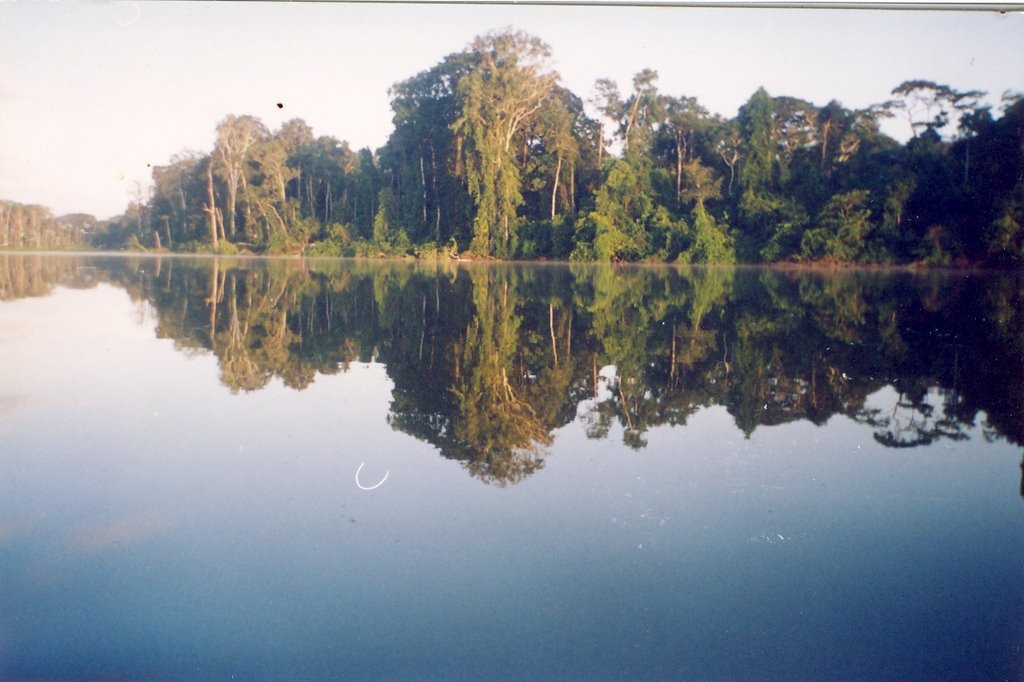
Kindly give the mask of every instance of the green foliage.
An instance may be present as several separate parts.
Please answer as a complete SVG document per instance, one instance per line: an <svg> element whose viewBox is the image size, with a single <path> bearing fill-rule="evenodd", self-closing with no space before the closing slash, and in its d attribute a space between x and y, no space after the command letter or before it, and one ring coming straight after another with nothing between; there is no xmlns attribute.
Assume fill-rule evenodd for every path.
<svg viewBox="0 0 1024 682"><path fill-rule="evenodd" d="M694 237L692 245L685 251L680 254L678 260L683 263L708 264L728 264L736 262L736 253L733 239L728 233L727 226L716 224L714 218L699 205L693 211Z"/></svg>
<svg viewBox="0 0 1024 682"><path fill-rule="evenodd" d="M1007 92L1000 111L978 91L962 91L924 79L907 80L892 90L895 100L850 110L834 99L823 106L789 95L772 97L760 87L731 119L712 115L694 97L660 94L654 69L641 69L623 95L614 81L598 80L593 106L600 118L588 118L581 99L561 85L549 65L550 48L537 38L507 29L478 37L465 49L390 88L394 131L376 154L328 136L316 137L307 123L295 118L271 133L255 116L227 116L217 125L215 143L210 153L181 153L153 169L152 188L138 187L124 215L105 221L55 218L40 207L0 206L0 248L65 248L83 243L106 249L167 248L180 251L291 254L437 255L467 249L479 257L626 261L749 262L808 261L1023 265L1024 97ZM905 117L913 138L904 146L880 132L881 117Z"/></svg>
<svg viewBox="0 0 1024 682"><path fill-rule="evenodd" d="M866 239L872 228L871 213L867 206L869 194L866 190L854 190L831 197L816 219L816 226L806 231L801 241L801 254L804 259L811 260L827 259L842 262L858 262L863 260L866 253Z"/></svg>
<svg viewBox="0 0 1024 682"><path fill-rule="evenodd" d="M675 219L664 205L659 205L654 210L648 221L648 229L650 246L647 258L654 261L670 262L676 259L679 255L691 242L693 237L690 228L682 218Z"/></svg>
<svg viewBox="0 0 1024 682"><path fill-rule="evenodd" d="M532 221L525 224L519 231L519 257L527 259L550 258L563 260L569 258L572 249L573 225L564 217L560 216L553 221L549 220Z"/></svg>
<svg viewBox="0 0 1024 682"><path fill-rule="evenodd" d="M1007 196L998 215L988 228L986 236L988 252L993 260L999 264L1019 267L1024 265L1024 175L1015 186L1011 194Z"/></svg>
<svg viewBox="0 0 1024 682"><path fill-rule="evenodd" d="M140 242L137 235L134 232L129 234L126 240L125 240L123 248L129 251L135 251L142 252L147 250Z"/></svg>
<svg viewBox="0 0 1024 682"><path fill-rule="evenodd" d="M738 126L745 154L739 177L741 193L738 208L740 237L738 244L741 258L746 261L775 260L785 256L795 238L790 234L798 229L791 203L778 194L780 176L788 176L788 170L780 157L776 139L779 126L788 123L793 119L776 120L776 103L763 88L759 88L739 111Z"/></svg>
<svg viewBox="0 0 1024 682"><path fill-rule="evenodd" d="M593 227L595 256L600 261L635 260L648 256L651 248L651 222L655 214L650 183L650 170L644 158L637 153L633 153L612 162L606 180L598 191L595 201L595 209L588 217Z"/></svg>
<svg viewBox="0 0 1024 682"><path fill-rule="evenodd" d="M1007 209L991 226L989 237L989 251L997 261L1017 265L1024 263L1024 218L1019 210L1015 213Z"/></svg>
<svg viewBox="0 0 1024 682"><path fill-rule="evenodd" d="M1023 291L1016 273L964 279L933 272L892 278L853 271L832 274L724 267L636 268L602 265L570 268L458 267L404 263L345 264L275 260L262 263L226 263L221 259L179 259L160 268L133 258L99 259L87 270L77 258L48 259L33 255L0 255L0 298L38 296L60 284L112 282L157 311L161 333L183 351L208 350L220 367L220 379L232 392L259 390L276 377L287 387L303 390L321 374L344 372L351 362L376 358L394 385L388 420L393 427L428 442L484 480L497 484L514 482L541 467L544 447L559 427L585 419L590 438L619 434L630 447L643 448L648 429L682 423L698 410L720 404L747 435L760 426L807 420L820 425L837 414L871 426L883 445L906 446L971 433L982 416L991 434L1022 442L1020 380L1024 350ZM894 416L867 409L867 397L888 386L900 392L899 411L910 419L894 426ZM928 386L939 386L944 408L925 398ZM341 238L341 223L329 230Z"/></svg>
<svg viewBox="0 0 1024 682"><path fill-rule="evenodd" d="M578 218L575 225L573 244L573 248L569 256L570 261L592 261L597 260L595 246L596 224L591 213L586 213Z"/></svg>
<svg viewBox="0 0 1024 682"><path fill-rule="evenodd" d="M773 173L775 154L772 137L773 121L773 106L771 97L763 88L759 88L739 111L739 126L746 151L745 160L740 175L740 183L745 195L755 197L774 190L774 180Z"/></svg>
<svg viewBox="0 0 1024 682"><path fill-rule="evenodd" d="M383 188L380 193L377 213L374 218L373 227L373 242L381 245L389 243L393 238L396 231L393 225L393 216L395 212L395 201L393 193L389 188Z"/></svg>
<svg viewBox="0 0 1024 682"><path fill-rule="evenodd" d="M456 398L459 409L453 425L453 433L471 448L470 470L478 476L501 483L517 481L541 467L543 462L537 455L537 449L551 442L551 437L532 405L524 399L523 388L514 371L514 359L518 346L521 317L516 310L518 302L513 280L497 270L472 270L474 316L465 331L459 365L465 371L459 371L450 390Z"/></svg>
<svg viewBox="0 0 1024 682"><path fill-rule="evenodd" d="M239 253L239 249L234 243L224 240L219 245L216 251L217 255L236 255ZM286 251L281 251L277 253L283 253ZM275 253L272 250L271 253Z"/></svg>
<svg viewBox="0 0 1024 682"><path fill-rule="evenodd" d="M517 212L523 200L520 182L520 168L516 161L514 141L550 94L557 76L545 70L550 48L538 39L521 32L491 33L474 41L472 49L477 61L472 71L460 80L458 90L462 103L461 117L452 124L462 148L462 162L469 192L476 204L471 250L478 255L510 257L515 253L515 233L520 223Z"/></svg>
<svg viewBox="0 0 1024 682"><path fill-rule="evenodd" d="M802 236L807 234L803 230L806 219L799 222L786 221L776 224L773 232L766 245L761 249L760 257L763 262L778 262L797 254L800 250Z"/></svg>
<svg viewBox="0 0 1024 682"><path fill-rule="evenodd" d="M780 260L795 252L797 241L807 222L807 217L803 208L795 202L775 194L748 192L744 193L739 205L740 222L746 227L738 234L737 245L738 255L743 262Z"/></svg>
<svg viewBox="0 0 1024 682"><path fill-rule="evenodd" d="M603 214L593 213L589 215L594 224L595 228L594 254L599 261L635 260L642 254L643 244L639 242L636 235L628 235L613 218ZM625 223L624 227L633 227Z"/></svg>
<svg viewBox="0 0 1024 682"><path fill-rule="evenodd" d="M949 266L953 259L953 245L950 231L944 225L933 225L926 232L925 238L917 250L918 257L921 263L933 266Z"/></svg>
<svg viewBox="0 0 1024 682"><path fill-rule="evenodd" d="M351 229L337 222L327 228L328 237L324 239L314 242L306 249L305 254L310 256L331 257L337 257L351 254L352 242Z"/></svg>

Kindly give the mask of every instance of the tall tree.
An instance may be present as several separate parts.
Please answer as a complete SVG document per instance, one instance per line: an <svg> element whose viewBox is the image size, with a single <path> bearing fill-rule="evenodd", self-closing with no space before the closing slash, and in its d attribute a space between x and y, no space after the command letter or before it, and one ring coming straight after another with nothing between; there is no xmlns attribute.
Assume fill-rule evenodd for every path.
<svg viewBox="0 0 1024 682"><path fill-rule="evenodd" d="M706 128L709 122L707 109L700 105L695 97L681 96L677 98L671 97L663 97L662 108L664 112L664 132L671 141L671 148L674 158L675 193L678 204L683 201L684 166L693 159L698 134Z"/></svg>
<svg viewBox="0 0 1024 682"><path fill-rule="evenodd" d="M163 229L168 248L172 248L177 241L191 241L197 239L195 232L195 223L201 212L201 199L204 189L204 179L202 173L202 156L195 152L182 152L171 157L170 162L165 166L154 166L152 170L153 194L151 201L151 211L160 223L158 228Z"/></svg>
<svg viewBox="0 0 1024 682"><path fill-rule="evenodd" d="M239 184L244 181L244 167L249 157L250 150L257 142L266 138L269 134L266 128L257 118L247 115L239 116L229 115L218 124L215 151L217 162L217 171L223 179L227 189L228 235L232 240L236 232L236 212Z"/></svg>
<svg viewBox="0 0 1024 682"><path fill-rule="evenodd" d="M600 114L599 120L599 129L597 139L597 164L599 169L603 169L606 140L605 121L619 121L622 115L624 104L621 97L617 83L611 79L603 78L597 80L595 84L595 95L589 100Z"/></svg>
<svg viewBox="0 0 1024 682"><path fill-rule="evenodd" d="M658 77L657 71L650 69L643 69L633 77L633 93L623 104L622 119L620 123L620 133L624 149L627 153L632 145L640 144L646 147L650 145L652 141L650 135L652 127L656 124L661 103L658 96L656 84Z"/></svg>
<svg viewBox="0 0 1024 682"><path fill-rule="evenodd" d="M477 57L469 52L449 54L437 65L393 86L390 90L394 129L386 145L379 152L381 168L392 195L397 201L399 219L410 236L417 241L433 240L438 245L453 237L466 241L471 203L464 181L455 174L459 163L453 126L461 114L461 103L457 85L472 69Z"/></svg>
<svg viewBox="0 0 1024 682"><path fill-rule="evenodd" d="M516 163L513 141L542 106L557 81L557 74L549 70L547 64L551 49L540 40L520 31L485 34L475 40L470 48L478 60L472 71L459 82L458 88L462 101L462 113L452 126L458 137L467 185L476 205L472 249L476 254L509 257L513 252L518 209L522 201L519 167Z"/></svg>
<svg viewBox="0 0 1024 682"><path fill-rule="evenodd" d="M739 111L738 121L743 147L745 152L739 175L740 192L739 209L741 221L741 257L750 260L756 260L772 233L772 214L779 206L778 198L775 194L775 158L777 153L772 135L774 125L772 99L764 88L759 88Z"/></svg>

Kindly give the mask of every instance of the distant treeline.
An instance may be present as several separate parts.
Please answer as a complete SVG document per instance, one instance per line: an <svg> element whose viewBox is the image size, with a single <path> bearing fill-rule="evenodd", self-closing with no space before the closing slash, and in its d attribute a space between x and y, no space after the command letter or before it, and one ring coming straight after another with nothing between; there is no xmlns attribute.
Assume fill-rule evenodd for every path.
<svg viewBox="0 0 1024 682"><path fill-rule="evenodd" d="M218 125L215 147L209 154L184 153L153 169L153 187L141 189L122 217L107 221L86 238L96 247L326 255L436 255L624 261L721 262L831 261L849 263L1024 264L1024 95L1006 92L995 114L980 91L960 91L931 81L909 80L893 88L891 100L853 111L832 100L823 106L758 89L732 119L710 114L695 97L659 93L656 71L641 70L625 93L611 80L598 80L588 116L581 98L559 84L559 75L549 68L550 47L519 31L478 36L468 48L391 88L394 130L382 149L356 151L332 137L315 137L307 123L294 118L272 133L253 116L228 116ZM903 145L880 131L881 119L905 119L912 138Z"/></svg>
<svg viewBox="0 0 1024 682"><path fill-rule="evenodd" d="M0 249L61 250L71 248L87 246L95 236L100 223L93 217L86 214L72 214L55 218L49 208L38 205L25 205L10 201L0 200Z"/></svg>

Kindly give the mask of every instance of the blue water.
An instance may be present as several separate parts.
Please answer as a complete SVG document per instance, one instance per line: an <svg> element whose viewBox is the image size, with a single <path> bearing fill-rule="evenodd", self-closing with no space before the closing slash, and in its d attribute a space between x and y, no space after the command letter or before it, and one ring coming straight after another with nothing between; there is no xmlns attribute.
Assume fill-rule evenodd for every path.
<svg viewBox="0 0 1024 682"><path fill-rule="evenodd" d="M1024 501L1019 494L1021 447L988 434L982 416L962 438L904 450L883 447L870 427L837 413L819 425L801 419L744 433L721 404L699 407L681 424L646 429L642 450L624 446L624 425L613 423L606 438L587 438L589 402L552 434L541 469L513 484L485 483L431 445L389 424L394 383L382 361L354 361L344 372L321 376L300 392L275 379L260 391L233 393L219 381L217 358L156 334L158 312L110 284L0 303L0 678L211 679L215 678L490 679L772 679L1015 680L1024 672ZM886 386L866 399L886 413L898 408L898 392Z"/></svg>

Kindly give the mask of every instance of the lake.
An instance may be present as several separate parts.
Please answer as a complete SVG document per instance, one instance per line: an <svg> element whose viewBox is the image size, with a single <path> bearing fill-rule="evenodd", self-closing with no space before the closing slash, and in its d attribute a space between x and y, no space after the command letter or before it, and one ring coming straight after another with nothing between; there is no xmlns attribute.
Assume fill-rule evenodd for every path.
<svg viewBox="0 0 1024 682"><path fill-rule="evenodd" d="M672 268L0 254L0 678L711 679L1017 680L1024 674L1024 279L1021 274Z"/></svg>

